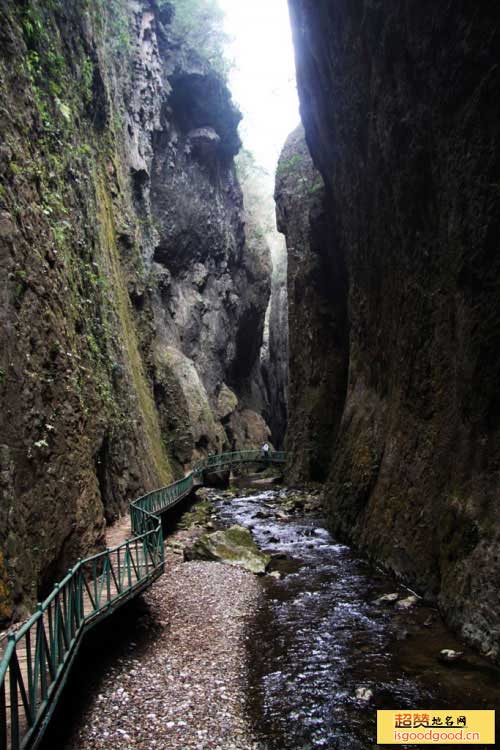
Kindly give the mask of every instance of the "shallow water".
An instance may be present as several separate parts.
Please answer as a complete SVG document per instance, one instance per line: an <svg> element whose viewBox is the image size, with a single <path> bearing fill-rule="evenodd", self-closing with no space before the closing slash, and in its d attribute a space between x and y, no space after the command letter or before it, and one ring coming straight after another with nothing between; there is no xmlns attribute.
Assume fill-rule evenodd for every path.
<svg viewBox="0 0 500 750"><path fill-rule="evenodd" d="M427 606L417 606L406 612L373 603L381 594L398 591L403 598L411 594L388 576L356 557L348 547L336 543L325 529L320 515L296 514L286 519L278 517L280 503L286 498L287 490L267 490L216 502L216 516L221 525L239 524L250 527L259 546L272 554L285 553L287 560L273 560L272 567L284 576L279 580L267 576L261 580L264 590L263 603L249 627L248 665L250 685L247 707L257 734L269 750L310 750L314 748L366 750L376 747L376 708L411 709L449 708L454 709L500 708L500 671L464 647L444 626L436 610ZM465 651L461 662L443 666L436 657L443 648ZM362 686L373 691L373 699L368 702L356 698L356 690Z"/></svg>

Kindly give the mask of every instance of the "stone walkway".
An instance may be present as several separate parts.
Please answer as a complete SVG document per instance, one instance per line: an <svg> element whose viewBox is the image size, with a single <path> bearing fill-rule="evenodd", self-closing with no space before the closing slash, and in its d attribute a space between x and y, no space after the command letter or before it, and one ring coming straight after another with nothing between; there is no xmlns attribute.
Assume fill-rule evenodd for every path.
<svg viewBox="0 0 500 750"><path fill-rule="evenodd" d="M105 672L68 750L198 750L264 750L253 738L245 716L246 655L247 619L257 606L259 595L258 580L251 574L238 568L211 562L182 563L182 557L170 548L167 554L168 572L145 594L146 612L144 618L148 636L139 648L132 644L127 655L119 657Z"/></svg>

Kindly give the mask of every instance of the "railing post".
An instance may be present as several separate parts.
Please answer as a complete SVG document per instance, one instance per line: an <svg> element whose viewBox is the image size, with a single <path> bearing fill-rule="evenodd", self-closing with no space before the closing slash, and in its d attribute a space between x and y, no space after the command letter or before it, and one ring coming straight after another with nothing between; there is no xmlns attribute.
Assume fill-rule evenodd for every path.
<svg viewBox="0 0 500 750"><path fill-rule="evenodd" d="M146 578L149 574L149 560L148 562L149 553L148 555L149 549L149 535L144 537L143 538L143 553L145 562L146 572Z"/></svg>
<svg viewBox="0 0 500 750"><path fill-rule="evenodd" d="M44 612L42 603L39 603L38 608L41 615L37 621L37 635L38 657L40 672L40 696L42 701L45 701L47 696L47 678L46 651L45 634L43 618L43 612Z"/></svg>
<svg viewBox="0 0 500 750"><path fill-rule="evenodd" d="M106 578L107 594L108 605L111 601L111 569L110 554L110 550L108 547L106 550L107 555L105 559L107 562L107 574Z"/></svg>
<svg viewBox="0 0 500 750"><path fill-rule="evenodd" d="M127 565L127 574L128 586L129 590L132 586L131 567L131 559L130 542L131 541L127 540L126 545L126 551L125 558Z"/></svg>
<svg viewBox="0 0 500 750"><path fill-rule="evenodd" d="M31 633L31 629L28 629L25 638L26 658L28 685L28 695L31 711L34 717L36 705L36 694L33 676L33 663L32 652Z"/></svg>
<svg viewBox="0 0 500 750"><path fill-rule="evenodd" d="M80 557L77 564L78 572L76 583L76 590L78 606L77 616L78 628L81 626L85 618L84 594L83 577L82 560Z"/></svg>
<svg viewBox="0 0 500 750"><path fill-rule="evenodd" d="M6 699L5 680L4 678L0 684L0 750L7 750L7 716Z"/></svg>
<svg viewBox="0 0 500 750"><path fill-rule="evenodd" d="M56 596L53 601L54 602L53 623L53 633L51 639L49 639L49 644L51 661L54 675L57 671L57 669L59 650L59 640L60 618L60 610L58 605L59 601L59 584L53 585L56 592Z"/></svg>
<svg viewBox="0 0 500 750"><path fill-rule="evenodd" d="M11 729L11 744L12 750L19 750L20 746L19 727L19 710L18 699L17 676L17 672L16 668L13 668L13 662L15 662L17 667L17 655L14 649L10 662L9 669L10 707ZM15 634L9 634L8 640L15 643Z"/></svg>
<svg viewBox="0 0 500 750"><path fill-rule="evenodd" d="M122 576L120 554L120 547L118 547L117 552L117 560L118 576L117 583L118 589L118 593L121 593L122 589Z"/></svg>
<svg viewBox="0 0 500 750"><path fill-rule="evenodd" d="M71 643L74 637L75 629L75 624L74 620L75 616L75 599L74 572L72 568L68 568L68 574L70 577L67 587L65 587L65 593L66 615L67 624L66 633L68 645Z"/></svg>
<svg viewBox="0 0 500 750"><path fill-rule="evenodd" d="M97 573L97 563L94 558L92 566L92 572L94 591L94 605L95 611L98 611L100 604L98 596Z"/></svg>

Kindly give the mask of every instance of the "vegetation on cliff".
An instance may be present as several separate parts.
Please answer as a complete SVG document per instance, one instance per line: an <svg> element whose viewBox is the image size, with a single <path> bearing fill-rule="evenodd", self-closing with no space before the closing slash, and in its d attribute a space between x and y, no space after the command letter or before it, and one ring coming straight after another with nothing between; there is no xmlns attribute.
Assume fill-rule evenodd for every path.
<svg viewBox="0 0 500 750"><path fill-rule="evenodd" d="M232 63L228 58L225 48L229 39L224 30L224 14L217 0L163 0L163 5L170 5L174 12L173 28L183 42L196 51L206 60L211 67L224 77L228 76Z"/></svg>
<svg viewBox="0 0 500 750"><path fill-rule="evenodd" d="M268 267L245 247L240 194L232 160L239 147L237 128L240 116L216 67L222 41L216 3L94 2L28 0L0 4L0 131L0 267L6 282L0 298L0 489L0 544L5 556L0 571L1 617L22 616L74 560L103 545L105 524L124 512L130 498L171 480L195 456L229 443L216 411L220 388L234 371L242 334L251 319L251 354L257 360L269 288ZM193 385L203 406L205 432L186 401ZM254 364L250 357L243 376L250 375ZM238 397L232 421L239 421ZM230 384L238 390L238 372ZM199 37L202 18L205 38ZM184 249L181 262L175 251Z"/></svg>

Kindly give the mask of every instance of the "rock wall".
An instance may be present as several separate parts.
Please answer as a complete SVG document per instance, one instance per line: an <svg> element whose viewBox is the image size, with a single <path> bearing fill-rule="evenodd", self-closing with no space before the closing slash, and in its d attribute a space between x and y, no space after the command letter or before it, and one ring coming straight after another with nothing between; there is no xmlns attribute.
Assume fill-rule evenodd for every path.
<svg viewBox="0 0 500 750"><path fill-rule="evenodd" d="M332 250L334 242L331 224L325 205L326 198L323 180L314 167L300 126L288 139L278 163L275 196L278 229L286 236L288 259L289 373L288 423L287 446L289 457L287 472L289 481L308 480L321 481L327 478L332 452L332 442L341 417L347 383L348 345L348 327L346 316L345 271L335 266Z"/></svg>
<svg viewBox="0 0 500 750"><path fill-rule="evenodd" d="M288 373L288 318L286 277L287 271L287 254L284 239L278 232L276 226L274 191L274 176L257 163L251 152L243 149L236 160L238 176L243 189L245 213L245 230L248 248L267 247L271 260L271 293L265 317L263 344L260 350L260 361L254 371L249 392L249 403L263 415L271 431L271 439L276 449L283 449L287 425Z"/></svg>
<svg viewBox="0 0 500 750"><path fill-rule="evenodd" d="M289 382L288 363L289 359L288 326L287 254L286 246L281 237L274 228L270 240L272 261L271 296L266 315L263 346L261 350L261 369L267 400L262 410L271 431L275 449L284 449L288 418L288 390Z"/></svg>
<svg viewBox="0 0 500 750"><path fill-rule="evenodd" d="M208 452L245 447L237 439L248 419L247 411L260 412L262 402L247 395L259 390L258 360L263 338L265 312L270 294L270 260L267 246L251 242L247 234L242 192L235 173L234 158L241 146L237 130L241 117L225 84L206 61L176 36L173 24L175 3L163 3L159 12L154 4L137 3L131 6L137 53L132 69L130 102L125 113L123 133L129 155L133 153L132 176L136 211L148 229L143 248L154 315L155 334L151 363L155 400L174 464L183 466ZM262 423L259 440L266 440L270 430ZM139 289L137 304L142 306L143 296ZM223 415L219 401L224 400ZM224 398L229 389L232 398Z"/></svg>
<svg viewBox="0 0 500 750"><path fill-rule="evenodd" d="M126 510L131 498L171 480L200 453L237 443L249 420L259 419L239 398L258 363L270 286L267 252L246 252L241 192L234 171L233 158L239 147L237 125L240 117L222 80L172 31L173 5L149 0L18 2L0 0L0 264L3 281L0 304L0 619L23 616L75 559L103 546L105 525ZM264 422L258 438L270 434Z"/></svg>
<svg viewBox="0 0 500 750"><path fill-rule="evenodd" d="M500 370L499 261L495 246L500 220L500 125L498 96L499 11L497 6L423 2L396 3L359 1L289 0L295 39L299 93L308 146L326 185L326 208L333 232L327 255L347 270L346 303L348 310L348 382L341 423L333 442L327 497L330 521L337 535L350 540L418 589L424 596L438 601L450 624L476 646L498 658L500 643L498 475L500 464L498 389ZM337 304L332 284L331 305Z"/></svg>

